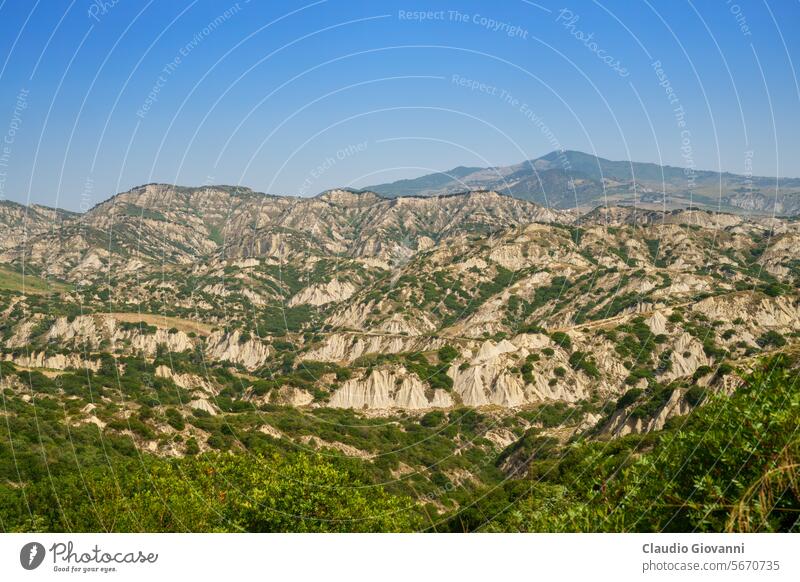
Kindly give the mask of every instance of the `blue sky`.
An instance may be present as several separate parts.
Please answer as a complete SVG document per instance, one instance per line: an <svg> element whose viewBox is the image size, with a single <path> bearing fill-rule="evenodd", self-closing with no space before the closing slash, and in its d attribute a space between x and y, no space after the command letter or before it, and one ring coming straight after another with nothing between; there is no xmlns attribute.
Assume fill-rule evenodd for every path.
<svg viewBox="0 0 800 582"><path fill-rule="evenodd" d="M154 181L193 185L211 183L240 184L275 194L312 195L334 186L358 187L465 165L503 165L541 156L557 147L586 151L604 157L764 175L800 176L800 89L798 85L800 2L701 1L597 2L499 2L253 1L0 0L0 198L82 210L135 185Z"/></svg>

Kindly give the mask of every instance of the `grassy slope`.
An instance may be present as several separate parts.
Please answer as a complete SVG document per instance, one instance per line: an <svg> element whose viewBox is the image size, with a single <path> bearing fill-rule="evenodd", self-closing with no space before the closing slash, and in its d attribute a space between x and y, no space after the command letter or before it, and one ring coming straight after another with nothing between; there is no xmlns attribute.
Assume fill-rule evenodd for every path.
<svg viewBox="0 0 800 582"><path fill-rule="evenodd" d="M50 280L49 281L29 274L22 274L5 267L0 266L0 289L27 293L32 294L40 294L61 293L72 289L68 284Z"/></svg>

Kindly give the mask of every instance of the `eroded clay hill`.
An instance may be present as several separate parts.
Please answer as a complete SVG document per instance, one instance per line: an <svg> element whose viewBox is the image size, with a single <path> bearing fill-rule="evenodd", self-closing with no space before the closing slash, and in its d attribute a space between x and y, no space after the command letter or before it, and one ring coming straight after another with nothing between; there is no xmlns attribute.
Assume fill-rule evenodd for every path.
<svg viewBox="0 0 800 582"><path fill-rule="evenodd" d="M553 210L493 192L385 199L373 193L336 190L308 199L271 196L233 187L184 188L150 184L116 196L83 215L5 204L0 207L4 228L0 248L0 357L8 366L0 380L9 393L26 396L25 372L39 374L47 398L71 399L69 384L48 381L86 371L102 397L68 412L71 422L122 431L115 422L139 414L142 404L130 395L144 385L182 395L140 422L150 429L141 446L161 450L157 434L176 432L205 443L203 428L187 423L179 430L158 416L168 408L179 416L233 414L285 405L302 409L347 409L374 416L469 408L515 411L557 403L575 412L565 421L577 430L616 435L660 429L671 416L683 414L703 401L701 391L730 390L737 382L734 369L760 354L791 348L800 333L800 223L789 219L753 218L695 210L656 212L623 207L599 208L585 214Z"/></svg>

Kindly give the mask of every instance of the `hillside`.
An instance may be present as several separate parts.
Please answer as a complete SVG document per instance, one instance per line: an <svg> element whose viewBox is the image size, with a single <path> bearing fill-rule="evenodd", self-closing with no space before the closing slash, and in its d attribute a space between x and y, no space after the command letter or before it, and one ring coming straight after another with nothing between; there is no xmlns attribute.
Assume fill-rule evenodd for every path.
<svg viewBox="0 0 800 582"><path fill-rule="evenodd" d="M794 352L800 332L800 221L683 209L663 212L616 205L584 212L557 210L491 191L390 198L367 192L334 190L309 199L272 196L237 187L185 188L153 183L118 195L80 215L6 205L9 228L0 256L0 380L9 430L0 443L1 494L28 489L50 474L69 475L76 466L125 463L141 451L153 460L153 471L170 473L163 461L225 452L291 455L318 453L342 462L366 483L383 483L406 504L424 501L428 518L452 528L478 529L473 521L448 521L480 491L541 469L537 462L565 452L572 443L628 442L657 435L700 411L705 403L736 392L763 356ZM375 526L402 529L423 527L415 520ZM295 471L312 471L300 455Z"/></svg>

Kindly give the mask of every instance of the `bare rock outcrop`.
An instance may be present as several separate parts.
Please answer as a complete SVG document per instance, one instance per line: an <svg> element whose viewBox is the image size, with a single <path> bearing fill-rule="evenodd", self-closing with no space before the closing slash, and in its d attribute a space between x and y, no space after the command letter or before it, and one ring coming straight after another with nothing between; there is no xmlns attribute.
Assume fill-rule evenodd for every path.
<svg viewBox="0 0 800 582"><path fill-rule="evenodd" d="M670 355L671 369L666 372L662 375L662 379L667 381L678 378L692 375L696 370L702 366L709 366L713 364L713 360L704 353L703 345L699 340L688 333L683 332L672 345L672 354Z"/></svg>
<svg viewBox="0 0 800 582"><path fill-rule="evenodd" d="M207 357L219 361L228 361L233 363L240 364L249 370L254 370L260 367L267 361L270 351L267 345L253 338L244 339L240 331L237 330L231 333L219 331L213 333L207 338L205 350Z"/></svg>
<svg viewBox="0 0 800 582"><path fill-rule="evenodd" d="M617 411L603 428L602 432L617 437L624 436L628 434L639 434L663 429L666 421L673 417L688 414L693 407L686 401L682 390L676 389L672 393L667 401L652 418L635 417L630 415L630 411L626 409Z"/></svg>
<svg viewBox="0 0 800 582"><path fill-rule="evenodd" d="M169 367L165 365L159 365L155 371L155 376L170 379L179 387L189 390L200 390L208 394L215 395L219 392L213 383L199 375L187 373L176 373Z"/></svg>
<svg viewBox="0 0 800 582"><path fill-rule="evenodd" d="M44 351L37 351L24 355L14 356L8 353L4 359L13 363L18 366L32 368L36 368L56 370L64 370L69 369L98 371L100 367L100 361L92 359L85 359L79 353L47 355Z"/></svg>
<svg viewBox="0 0 800 582"><path fill-rule="evenodd" d="M317 306L324 305L335 302L340 302L348 299L356 292L356 288L351 282L334 279L326 283L321 283L309 286L297 293L289 302L290 307L304 304L308 304Z"/></svg>
<svg viewBox="0 0 800 582"><path fill-rule="evenodd" d="M374 370L365 378L347 380L332 396L327 406L338 408L365 409L397 409L418 410L434 408L446 408L453 405L452 397L445 391L440 389L430 391L415 374L408 373L403 367L393 370L384 368Z"/></svg>

